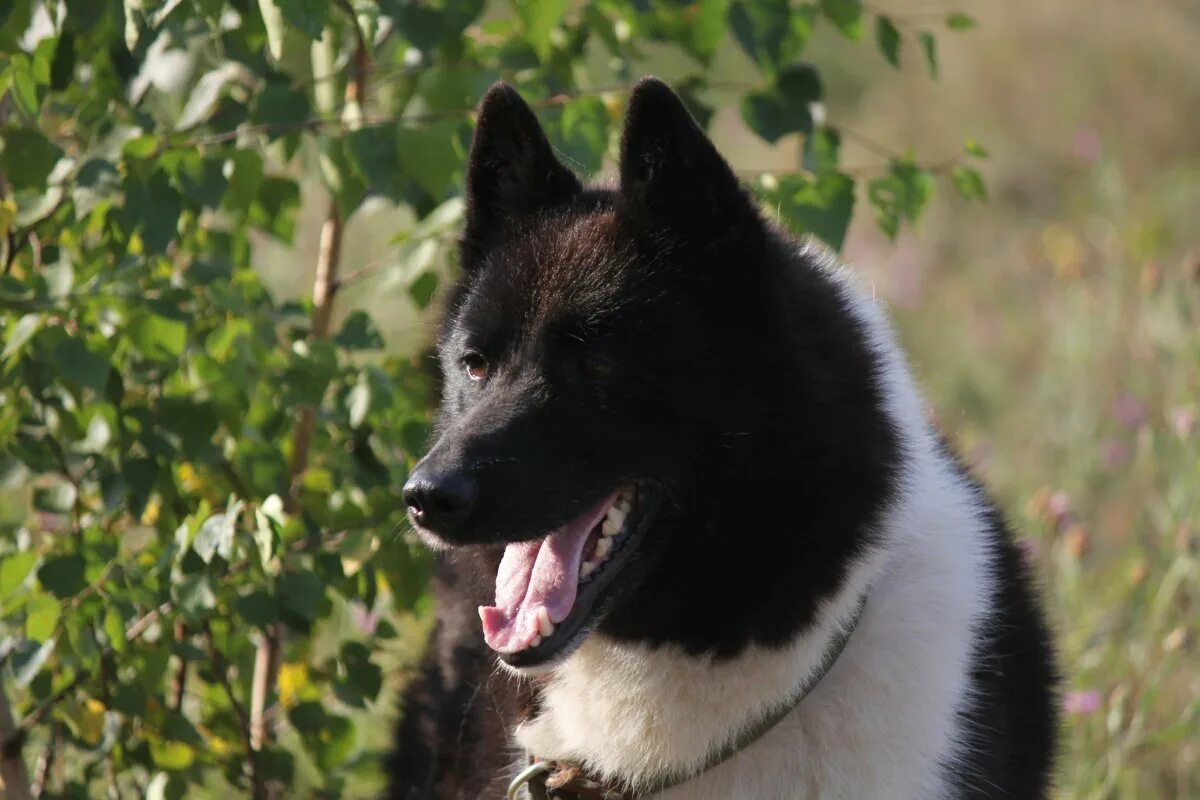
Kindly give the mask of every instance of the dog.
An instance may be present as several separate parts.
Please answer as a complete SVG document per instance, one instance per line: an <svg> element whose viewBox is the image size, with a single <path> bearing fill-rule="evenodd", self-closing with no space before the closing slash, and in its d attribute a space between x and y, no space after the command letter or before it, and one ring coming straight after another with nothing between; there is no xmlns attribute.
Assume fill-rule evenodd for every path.
<svg viewBox="0 0 1200 800"><path fill-rule="evenodd" d="M408 690L390 774L390 798L505 797L614 798L1043 799L1050 786L1057 725L1052 644L1029 572L1001 515L935 429L881 307L817 245L796 239L768 221L670 87L646 78L631 92L622 134L617 187L587 187L557 159L532 110L512 88L498 83L483 98L467 167L461 279L449 295L437 347L445 385L433 443L403 488L411 520L422 538L445 554L436 582L441 610L423 672Z"/></svg>

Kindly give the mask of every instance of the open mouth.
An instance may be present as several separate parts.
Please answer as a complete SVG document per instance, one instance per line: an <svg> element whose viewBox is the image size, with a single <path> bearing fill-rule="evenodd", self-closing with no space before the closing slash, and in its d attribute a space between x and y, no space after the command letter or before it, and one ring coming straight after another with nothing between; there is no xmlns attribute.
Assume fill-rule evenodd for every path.
<svg viewBox="0 0 1200 800"><path fill-rule="evenodd" d="M507 544L497 573L495 605L479 607L485 640L509 665L520 667L536 666L563 655L599 617L613 581L629 562L651 520L656 504L656 494L645 486L629 486L615 492L571 522L540 539Z"/></svg>

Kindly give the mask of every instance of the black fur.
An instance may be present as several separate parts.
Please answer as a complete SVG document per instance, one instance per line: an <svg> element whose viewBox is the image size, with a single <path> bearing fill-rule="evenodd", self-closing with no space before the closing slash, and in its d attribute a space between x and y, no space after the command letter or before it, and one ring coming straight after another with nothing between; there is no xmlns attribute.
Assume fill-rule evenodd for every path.
<svg viewBox="0 0 1200 800"><path fill-rule="evenodd" d="M483 101L467 177L467 223L462 246L463 278L450 296L438 346L446 382L435 444L419 471L423 476L468 475L473 483L471 509L435 531L443 538L494 558L500 543L543 536L619 486L636 481L659 487L665 502L635 559L619 576L598 627L610 637L732 657L751 643L782 644L808 625L820 601L838 589L847 566L872 540L874 524L905 461L900 439L883 410L877 361L838 286L787 237L764 222L732 172L668 87L650 79L633 90L623 136L619 188L584 189L555 158L532 113L511 88L495 86ZM472 792L420 794L462 742L447 743L445 715L474 731L477 712L454 712L490 671L477 627L440 631L428 675L410 698L394 762L392 797L473 796ZM1005 535L996 534L1009 587L1000 599L1021 630L993 641L991 663L975 680L1001 707L1012 700L1045 721L1049 662L1040 626L1027 583ZM977 766L989 776L1025 757L1044 783L1046 767L1028 752L1049 736L1048 728L1011 753L991 753ZM488 364L487 380L473 381L463 368L472 358ZM484 775L499 746L473 743ZM435 662L457 652L452 686ZM422 725L442 744L436 753L422 740ZM980 705L978 725L990 725L993 708ZM600 380L588 366L598 360L608 366ZM470 601L490 601L486 584Z"/></svg>

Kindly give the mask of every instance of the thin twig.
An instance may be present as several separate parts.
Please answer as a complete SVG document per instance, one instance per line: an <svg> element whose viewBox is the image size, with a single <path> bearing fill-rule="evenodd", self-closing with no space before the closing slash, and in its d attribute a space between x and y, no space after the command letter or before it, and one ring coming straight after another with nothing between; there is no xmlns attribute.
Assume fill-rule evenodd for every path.
<svg viewBox="0 0 1200 800"><path fill-rule="evenodd" d="M11 800L33 800L29 776L22 753L22 746L24 739L23 731L16 727L13 719L6 690L0 684L0 777L3 781L7 798Z"/></svg>
<svg viewBox="0 0 1200 800"><path fill-rule="evenodd" d="M259 759L259 747L255 747L251 716L238 698L228 676L228 662L216 646L210 626L204 623L204 637L213 672L224 691L241 728L246 751L253 798L257 800L265 800L268 796L266 782L260 768Z"/></svg>
<svg viewBox="0 0 1200 800"><path fill-rule="evenodd" d="M49 782L55 756L59 748L59 741L61 734L61 723L56 721L51 727L48 741L39 759L32 787L32 794L36 797L40 797L44 792Z"/></svg>
<svg viewBox="0 0 1200 800"><path fill-rule="evenodd" d="M171 694L169 700L170 708L177 712L181 710L185 693L188 669L188 660L180 654L179 663L172 679ZM174 630L174 636L177 643L182 645L187 634L186 625L183 619L179 618L175 621Z"/></svg>

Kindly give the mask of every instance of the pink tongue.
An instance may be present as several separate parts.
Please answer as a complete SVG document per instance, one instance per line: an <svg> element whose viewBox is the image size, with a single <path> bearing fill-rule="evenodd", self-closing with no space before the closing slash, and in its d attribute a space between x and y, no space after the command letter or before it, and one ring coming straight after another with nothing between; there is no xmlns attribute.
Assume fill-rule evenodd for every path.
<svg viewBox="0 0 1200 800"><path fill-rule="evenodd" d="M507 545L497 573L495 605L479 607L485 640L493 650L503 653L513 653L529 648L539 633L538 610L545 608L551 621L556 624L567 617L575 601L584 547L592 530L601 520L616 498L616 492L580 517L542 539Z"/></svg>

